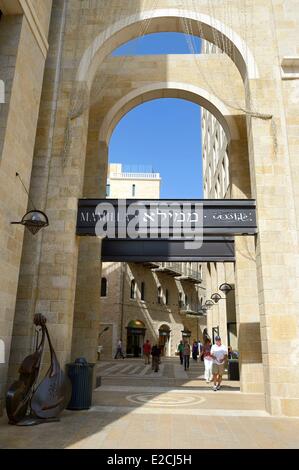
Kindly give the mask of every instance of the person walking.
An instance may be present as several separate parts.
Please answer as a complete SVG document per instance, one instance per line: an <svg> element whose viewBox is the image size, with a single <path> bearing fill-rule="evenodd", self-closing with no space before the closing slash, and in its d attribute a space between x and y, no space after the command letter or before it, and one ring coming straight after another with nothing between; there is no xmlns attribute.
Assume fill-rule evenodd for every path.
<svg viewBox="0 0 299 470"><path fill-rule="evenodd" d="M193 360L197 361L198 351L199 353L198 344L198 343L195 339L192 346L192 356Z"/></svg>
<svg viewBox="0 0 299 470"><path fill-rule="evenodd" d="M212 369L214 385L213 390L215 391L220 390L221 386L222 378L224 371L225 360L227 359L228 355L228 351L227 347L222 344L220 336L215 336L215 344L212 346L210 354L213 359Z"/></svg>
<svg viewBox="0 0 299 470"><path fill-rule="evenodd" d="M117 345L117 350L115 355L115 359L118 359L118 357L122 357L124 359L125 357L122 350L122 342L119 338Z"/></svg>
<svg viewBox="0 0 299 470"><path fill-rule="evenodd" d="M205 343L203 346L201 354L201 358L204 362L204 364L205 370L204 375L206 382L206 383L210 383L212 379L212 373L213 359L211 355L211 339L207 338Z"/></svg>
<svg viewBox="0 0 299 470"><path fill-rule="evenodd" d="M150 360L151 348L152 350L149 340L146 340L146 341L143 346L143 352L145 361L145 365L148 364L150 364Z"/></svg>
<svg viewBox="0 0 299 470"><path fill-rule="evenodd" d="M155 371L153 372L158 372L159 370L160 352L160 348L159 348L156 343L152 348L151 352L152 356L152 369Z"/></svg>
<svg viewBox="0 0 299 470"><path fill-rule="evenodd" d="M184 344L182 340L181 340L178 346L178 350L180 359L180 364L183 365L183 356Z"/></svg>
<svg viewBox="0 0 299 470"><path fill-rule="evenodd" d="M190 345L188 341L185 341L184 346L183 352L184 364L184 370L189 369L190 352L191 350Z"/></svg>

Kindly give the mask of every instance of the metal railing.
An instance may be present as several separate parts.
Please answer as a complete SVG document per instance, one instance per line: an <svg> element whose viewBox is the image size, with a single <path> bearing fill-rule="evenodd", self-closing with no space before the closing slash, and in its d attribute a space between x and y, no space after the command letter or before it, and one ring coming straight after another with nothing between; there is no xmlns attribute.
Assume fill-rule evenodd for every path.
<svg viewBox="0 0 299 470"><path fill-rule="evenodd" d="M196 280L201 282L202 280L201 272L197 270L191 268L183 263L175 262L161 262L160 264L159 262L161 268L169 269L179 273L179 275L183 276L184 277L189 277Z"/></svg>
<svg viewBox="0 0 299 470"><path fill-rule="evenodd" d="M199 303L187 303L187 304L182 301L179 301L179 304L180 310L188 312L192 312L200 314L202 314L201 309L202 305Z"/></svg>
<svg viewBox="0 0 299 470"><path fill-rule="evenodd" d="M109 176L110 178L123 179L160 179L160 174L158 173L134 173L124 172L120 173L112 172Z"/></svg>

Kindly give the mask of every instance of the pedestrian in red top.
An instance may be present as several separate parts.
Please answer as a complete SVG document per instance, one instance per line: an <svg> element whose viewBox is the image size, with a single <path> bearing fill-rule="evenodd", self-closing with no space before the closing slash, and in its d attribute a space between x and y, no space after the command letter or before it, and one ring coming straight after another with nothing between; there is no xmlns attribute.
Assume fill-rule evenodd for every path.
<svg viewBox="0 0 299 470"><path fill-rule="evenodd" d="M150 364L150 360L151 348L152 350L149 340L146 340L146 341L143 346L143 350L145 362L145 364Z"/></svg>

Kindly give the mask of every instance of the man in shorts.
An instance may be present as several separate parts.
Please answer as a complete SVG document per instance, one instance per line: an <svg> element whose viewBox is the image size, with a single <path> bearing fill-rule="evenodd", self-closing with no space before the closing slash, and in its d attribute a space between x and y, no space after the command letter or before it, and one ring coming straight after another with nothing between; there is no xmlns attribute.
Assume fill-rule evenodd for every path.
<svg viewBox="0 0 299 470"><path fill-rule="evenodd" d="M225 362L227 358L228 354L228 350L227 350L226 346L222 345L220 336L215 336L215 344L212 346L210 354L213 359L212 371L214 384L213 389L215 391L220 390L222 378L224 371Z"/></svg>

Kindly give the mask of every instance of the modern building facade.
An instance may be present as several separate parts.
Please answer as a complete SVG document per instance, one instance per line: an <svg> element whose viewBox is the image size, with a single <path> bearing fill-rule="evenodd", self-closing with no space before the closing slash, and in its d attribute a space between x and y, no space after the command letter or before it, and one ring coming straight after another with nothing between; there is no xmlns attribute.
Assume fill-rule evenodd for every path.
<svg viewBox="0 0 299 470"><path fill-rule="evenodd" d="M231 199L231 194L228 139L222 126L212 113L203 108L201 116L202 142L203 170L204 199ZM226 264L218 263L208 263L204 265L205 278L207 281L207 293L208 297L217 292L223 298L209 310L207 325L208 331L212 339L216 331L222 338L223 342L234 350L239 350L237 325L235 299L235 283L234 266L230 263ZM223 51L215 45L203 39L202 44L202 52L205 54L212 54L216 56L222 55ZM225 295L219 291L219 286L227 281L233 289Z"/></svg>
<svg viewBox="0 0 299 470"><path fill-rule="evenodd" d="M240 0L223 1L183 3L179 0L163 0L150 9L142 0L98 0L93 2L50 0L0 0L0 78L5 84L5 103L1 105L0 156L0 341L5 344L5 361L0 366L1 407L7 385L18 376L18 368L24 357L31 352L34 344L33 313L40 312L47 316L54 346L62 366L79 354L95 361L101 317L100 280L102 276L100 239L76 236L77 203L79 198L105 198L110 137L119 120L132 108L149 100L166 97L187 99L207 108L221 124L227 136L231 198L253 198L257 205L258 235L236 237L236 261L233 268L239 348L241 353L241 390L264 394L267 411L273 415L299 416L299 387L298 354L291 354L289 362L282 358L281 351L299 349L298 266L299 199L298 164L299 133L298 116L298 48L299 12L292 0L279 1L265 0L245 2L240 15ZM226 54L201 54L197 57L180 55L120 58L110 56L114 49L133 38L157 31L189 32L217 45ZM20 225L11 225L12 221L19 221L31 205L27 194L16 173L20 175L34 205L47 213L51 225L34 237ZM230 278L217 268L218 283L210 288L215 293L223 279ZM45 354L44 367L50 359ZM213 273L210 281L216 284Z"/></svg>

